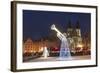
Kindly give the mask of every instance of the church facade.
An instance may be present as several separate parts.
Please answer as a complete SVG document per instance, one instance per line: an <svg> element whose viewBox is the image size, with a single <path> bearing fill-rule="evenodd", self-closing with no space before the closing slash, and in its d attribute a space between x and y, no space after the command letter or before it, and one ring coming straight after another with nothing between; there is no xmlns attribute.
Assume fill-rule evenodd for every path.
<svg viewBox="0 0 100 73"><path fill-rule="evenodd" d="M71 24L71 21L69 21L67 30L66 34L67 32L67 36L66 37L68 38L69 44L69 49L70 47L71 51L75 52L74 51L76 52L76 48L79 48L81 51L82 45L82 37L81 33L80 24L78 20L74 26Z"/></svg>

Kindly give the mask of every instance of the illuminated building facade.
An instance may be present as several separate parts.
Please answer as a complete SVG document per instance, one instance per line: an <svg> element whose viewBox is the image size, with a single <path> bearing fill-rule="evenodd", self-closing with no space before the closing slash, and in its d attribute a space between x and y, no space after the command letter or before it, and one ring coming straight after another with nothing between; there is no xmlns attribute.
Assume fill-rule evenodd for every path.
<svg viewBox="0 0 100 73"><path fill-rule="evenodd" d="M23 53L29 52L27 53L29 53L33 52L34 46L33 45L33 41L29 38L28 38L23 45Z"/></svg>
<svg viewBox="0 0 100 73"><path fill-rule="evenodd" d="M71 21L69 21L67 31L67 37L69 41L70 45L68 46L70 47L72 51L76 51L75 48L80 47L81 48L83 46L82 43L81 31L79 21L77 21L75 26L72 26Z"/></svg>
<svg viewBox="0 0 100 73"><path fill-rule="evenodd" d="M46 41L38 40L34 40L34 41L30 38L28 38L23 44L23 53L38 53L43 51L43 47L47 46L48 42Z"/></svg>

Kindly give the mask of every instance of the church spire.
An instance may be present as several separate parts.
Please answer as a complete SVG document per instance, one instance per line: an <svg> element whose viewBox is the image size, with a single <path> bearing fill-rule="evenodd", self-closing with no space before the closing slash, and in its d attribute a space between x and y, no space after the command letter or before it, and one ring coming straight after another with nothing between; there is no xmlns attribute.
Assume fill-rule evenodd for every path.
<svg viewBox="0 0 100 73"><path fill-rule="evenodd" d="M80 24L78 20L76 23L76 29L79 29L80 28Z"/></svg>
<svg viewBox="0 0 100 73"><path fill-rule="evenodd" d="M68 28L72 28L71 20L69 20L68 23Z"/></svg>

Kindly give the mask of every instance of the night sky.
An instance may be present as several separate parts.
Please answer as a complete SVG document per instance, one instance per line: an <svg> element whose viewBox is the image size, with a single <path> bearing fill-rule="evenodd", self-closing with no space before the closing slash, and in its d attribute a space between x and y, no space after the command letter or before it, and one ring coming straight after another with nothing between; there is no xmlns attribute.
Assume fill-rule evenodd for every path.
<svg viewBox="0 0 100 73"><path fill-rule="evenodd" d="M86 32L90 32L91 22L90 24L91 20L91 16L90 13L77 13L73 12L75 13L69 12L61 12L41 11L27 10L23 10L23 38L25 39L30 38L34 40L34 39L38 39L42 37L48 36L51 32L52 30L50 28L52 24L55 24L57 28L58 28L63 32L65 32L67 30L69 19L71 22L72 26L76 26L76 22L79 21L81 30L81 33L84 34Z"/></svg>

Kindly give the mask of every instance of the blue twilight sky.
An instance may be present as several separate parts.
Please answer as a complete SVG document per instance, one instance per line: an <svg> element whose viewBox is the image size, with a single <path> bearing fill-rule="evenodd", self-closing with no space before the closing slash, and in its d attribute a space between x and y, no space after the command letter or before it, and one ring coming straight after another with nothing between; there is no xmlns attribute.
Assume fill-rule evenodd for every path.
<svg viewBox="0 0 100 73"><path fill-rule="evenodd" d="M48 36L51 32L52 30L50 28L51 25L54 24L55 24L57 28L58 28L63 32L65 32L66 31L68 26L68 22L71 21L72 26L74 27L76 26L76 22L79 21L81 30L82 35L83 34L87 32L90 32L91 22L91 14L89 13L83 13L67 12L57 12L53 11L55 12L51 11L41 11L27 10L23 10L23 35L24 39L31 38L34 40L34 39L38 39L42 37Z"/></svg>

